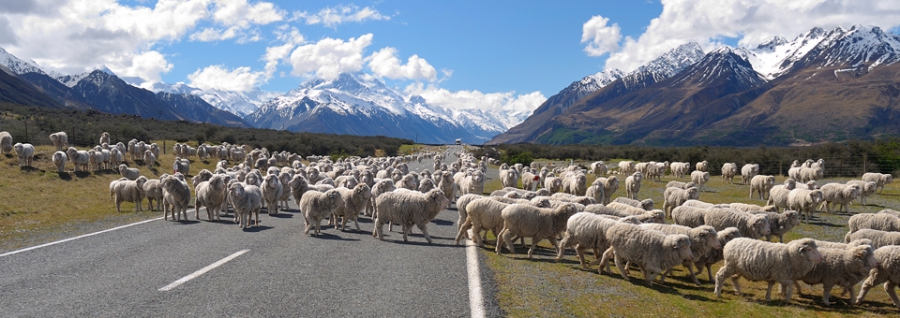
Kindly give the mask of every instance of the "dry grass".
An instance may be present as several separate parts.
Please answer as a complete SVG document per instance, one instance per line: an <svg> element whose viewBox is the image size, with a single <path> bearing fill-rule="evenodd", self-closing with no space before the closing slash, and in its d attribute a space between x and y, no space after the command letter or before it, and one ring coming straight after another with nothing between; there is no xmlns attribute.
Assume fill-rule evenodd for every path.
<svg viewBox="0 0 900 318"><path fill-rule="evenodd" d="M115 205L108 192L109 182L120 178L118 172L112 169L93 172L73 172L72 163L67 163L67 173L57 173L50 159L56 148L50 146L37 146L33 168L19 168L17 159L14 155L0 156L0 251L7 251L113 227L140 220L163 216L159 211L150 212L144 200L144 212L134 212L134 203L122 202L120 214L116 212ZM151 170L132 161L126 156L129 167L138 167L143 175L152 179L164 173L171 173L171 167L174 157L168 148L168 154L161 154L156 168ZM204 168L214 170L216 160L206 162L191 158L191 172L195 173ZM170 148L174 141L166 141L166 145ZM164 141L153 141L162 147Z"/></svg>
<svg viewBox="0 0 900 318"><path fill-rule="evenodd" d="M780 301L765 302L766 283L741 280L744 297L736 296L730 281L725 284L722 298L717 300L713 292L714 282L709 282L706 272L698 276L703 286L694 286L679 265L663 286L656 281L652 286L645 285L639 270L633 269L630 282L623 280L613 264L614 275L599 275L594 267L589 270L582 269L570 248L562 262L554 262L555 251L545 239L532 260L527 259L524 248L517 248L518 253L495 255L492 244L487 244L483 253L498 285L500 307L511 317L588 316L608 315L619 316L751 316L755 317L808 316L830 317L852 315L871 317L898 313L880 285L872 289L861 306L850 306L847 296L841 296L840 288L833 289L832 302L837 303L829 307L821 305L822 286L809 287L804 284L802 297L795 291L792 301L786 304ZM810 224L801 224L785 236L787 241L803 237L810 237L823 240L840 241L846 232L848 214L817 213ZM712 177L707 187L711 190L700 194L702 200L715 203L743 202L763 205L765 201L749 198L749 185L723 183L721 177ZM900 189L888 186L883 194L877 194L869 198L867 206L851 205L852 213L875 212L885 207L900 208ZM661 209L663 201L662 193L666 183L675 179L668 175L659 182L645 180L639 193L641 199L652 198ZM489 180L484 189L486 193L501 188L499 180ZM624 189L619 189L612 197L624 196ZM776 286L773 299L780 297ZM714 275L720 266L713 266ZM777 182L782 182L786 177L779 177ZM834 179L819 182L844 181Z"/></svg>

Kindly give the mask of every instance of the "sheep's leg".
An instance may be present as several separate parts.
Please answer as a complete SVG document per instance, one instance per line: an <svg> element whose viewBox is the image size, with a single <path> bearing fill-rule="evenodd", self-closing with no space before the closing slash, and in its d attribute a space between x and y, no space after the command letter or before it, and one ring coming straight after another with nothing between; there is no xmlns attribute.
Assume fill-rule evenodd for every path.
<svg viewBox="0 0 900 318"><path fill-rule="evenodd" d="M891 297L892 301L896 307L900 308L900 300L896 294L895 290L897 286L897 284L891 281L887 281L884 285L884 289L888 294Z"/></svg>
<svg viewBox="0 0 900 318"><path fill-rule="evenodd" d="M653 280L660 274L661 270L661 269L653 267L648 268L642 267L642 270L645 276L645 281L648 285L652 285ZM664 284L665 276L664 274L661 278L660 284Z"/></svg>
<svg viewBox="0 0 900 318"><path fill-rule="evenodd" d="M563 238L558 249L557 250L557 257L555 258L555 262L561 260L564 254L568 244L570 237L567 233ZM581 256L581 264L583 268L584 266L583 254L579 254L583 256ZM576 252L577 252L579 248L581 248L578 244L575 248ZM583 249L582 248L582 253L583 253Z"/></svg>
<svg viewBox="0 0 900 318"><path fill-rule="evenodd" d="M831 292L833 285L834 284L826 283L823 285L823 304L826 306L830 306L831 304L830 300ZM799 287L798 290L799 292Z"/></svg>
<svg viewBox="0 0 900 318"><path fill-rule="evenodd" d="M115 203L117 212L121 212L120 208L122 200L121 202L118 195L118 193L115 198Z"/></svg>
<svg viewBox="0 0 900 318"><path fill-rule="evenodd" d="M460 244L460 240L465 236L466 236L467 228L471 226L471 222L470 224L468 217L464 223L459 223L457 235L455 239L455 243L458 245Z"/></svg>
<svg viewBox="0 0 900 318"><path fill-rule="evenodd" d="M732 273L729 273L728 268L727 266L723 266L717 273L715 278L715 286L714 290L717 298L721 298L721 293L725 278L729 276Z"/></svg>
<svg viewBox="0 0 900 318"><path fill-rule="evenodd" d="M775 283L775 281L768 281L767 284L767 289L765 298L767 302L771 301L771 292L773 287ZM784 288L784 286L781 287Z"/></svg>
<svg viewBox="0 0 900 318"><path fill-rule="evenodd" d="M372 233L373 237L376 237L383 241L383 232L382 234L383 228L383 224L384 224L382 220L378 218L375 219L375 224Z"/></svg>
<svg viewBox="0 0 900 318"><path fill-rule="evenodd" d="M536 236L532 237L532 243L527 253L528 258L531 259L533 255L533 251L536 249L536 245L537 245L539 241L543 239Z"/></svg>
<svg viewBox="0 0 900 318"><path fill-rule="evenodd" d="M786 282L781 282L782 287L784 295L784 300L785 302L789 302L792 297L793 288L794 288L793 284L790 282L784 283ZM828 293L830 293L830 286L826 289L825 294L827 298ZM774 282L769 283L774 285Z"/></svg>
<svg viewBox="0 0 900 318"><path fill-rule="evenodd" d="M304 234L308 234L312 224L311 223L309 219L310 218L304 217L304 228L305 226ZM242 217L242 222L243 220L243 215ZM376 228L377 230L377 225Z"/></svg>
<svg viewBox="0 0 900 318"><path fill-rule="evenodd" d="M619 255L615 255L614 257L614 261L616 265L616 266L620 272L620 274L627 282L630 278L626 275L625 266L626 261L621 257Z"/></svg>
<svg viewBox="0 0 900 318"><path fill-rule="evenodd" d="M558 254L561 249L558 243L556 236L552 235L548 238L548 239L553 247L556 249L556 250ZM536 243L535 244L536 246Z"/></svg>
<svg viewBox="0 0 900 318"><path fill-rule="evenodd" d="M427 223L420 223L422 224L417 224L417 226L423 234L426 239L426 240L430 245L432 242L432 240L429 235L427 229Z"/></svg>
<svg viewBox="0 0 900 318"><path fill-rule="evenodd" d="M685 268L690 276L692 280L696 285L701 286L701 284L694 273L692 266L693 266L693 262L689 261L687 261L682 264ZM670 267L670 269L666 274L668 275L672 270Z"/></svg>
<svg viewBox="0 0 900 318"><path fill-rule="evenodd" d="M579 258L579 261L583 269L587 269L589 268L586 263L584 253L585 255L585 247L579 245L575 247L575 250ZM565 251L563 250L561 249L561 251Z"/></svg>

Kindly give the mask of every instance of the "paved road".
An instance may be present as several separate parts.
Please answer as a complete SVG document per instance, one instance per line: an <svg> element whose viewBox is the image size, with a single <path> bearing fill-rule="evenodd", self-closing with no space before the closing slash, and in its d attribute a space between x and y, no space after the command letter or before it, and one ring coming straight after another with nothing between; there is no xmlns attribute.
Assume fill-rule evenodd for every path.
<svg viewBox="0 0 900 318"><path fill-rule="evenodd" d="M406 244L398 230L386 233L384 242L371 237L372 221L361 216L362 231L343 232L327 227L319 238L302 235L302 216L294 208L275 217L261 214L261 225L242 232L230 219L219 222L200 221L178 222L156 220L70 241L0 257L0 316L62 317L93 317L284 316L307 317L470 317L469 288L466 266L466 247L454 245L456 209L442 211L428 227L435 244L427 244L416 228ZM487 316L499 315L490 273L480 264ZM209 271L167 290L168 285L205 268Z"/></svg>

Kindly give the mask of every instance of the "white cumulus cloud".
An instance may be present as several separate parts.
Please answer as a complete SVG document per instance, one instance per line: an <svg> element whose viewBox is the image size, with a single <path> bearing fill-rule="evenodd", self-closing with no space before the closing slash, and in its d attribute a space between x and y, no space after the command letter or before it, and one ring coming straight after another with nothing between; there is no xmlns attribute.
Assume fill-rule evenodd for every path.
<svg viewBox="0 0 900 318"><path fill-rule="evenodd" d="M367 58L369 67L375 75L392 79L402 79L415 80L419 79L431 81L435 80L437 76L437 70L425 60L417 55L413 55L409 57L406 64L401 64L400 60L397 56L397 49L390 47L385 47Z"/></svg>
<svg viewBox="0 0 900 318"><path fill-rule="evenodd" d="M315 13L309 13L305 11L298 11L293 14L295 19L301 19L305 20L306 24L311 25L321 24L331 28L333 28L340 24L351 22L362 22L368 20L390 20L390 16L384 15L376 10L369 7L360 8L354 5L341 5L333 7L327 7Z"/></svg>
<svg viewBox="0 0 900 318"><path fill-rule="evenodd" d="M779 35L790 40L814 27L829 29L839 26L849 27L855 24L873 25L889 30L900 25L900 7L896 0L865 0L845 1L823 0L788 1L764 0L662 0L663 10L659 17L651 20L644 33L636 38L626 37L621 48L611 53L605 65L607 69L617 68L626 71L631 71L675 47L690 41L695 41L707 48L725 38L736 38L739 45L755 45Z"/></svg>
<svg viewBox="0 0 900 318"><path fill-rule="evenodd" d="M360 71L363 66L363 50L372 43L373 34L369 33L356 38L351 38L346 41L339 39L326 38L312 44L301 45L294 50L289 57L292 68L291 74L297 76L307 76L311 75L328 80L337 78L340 73Z"/></svg>
<svg viewBox="0 0 900 318"><path fill-rule="evenodd" d="M418 95L423 97L429 104L443 107L459 109L473 109L515 111L519 112L532 111L542 104L547 99L544 95L537 91L525 94L516 95L515 92L507 92L485 93L475 90L468 90L452 91L430 85L427 86L422 83L416 83L408 85L403 92L408 95Z"/></svg>
<svg viewBox="0 0 900 318"><path fill-rule="evenodd" d="M609 19L598 15L592 17L590 20L584 23L582 34L581 43L588 43L584 50L589 56L600 56L608 52L614 51L619 48L618 42L622 39L620 27L615 22L611 26L607 26Z"/></svg>
<svg viewBox="0 0 900 318"><path fill-rule="evenodd" d="M214 28L206 27L199 31L191 34L190 39L196 41L201 41L205 42L227 40L237 38L238 43L249 42L259 41L258 32L252 28L256 25L264 25L283 20L287 13L275 7L273 3L263 2L251 4L244 0L217 0L211 14L214 21L219 25L224 27Z"/></svg>
<svg viewBox="0 0 900 318"><path fill-rule="evenodd" d="M214 65L198 70L188 76L191 86L206 90L212 88L227 91L237 91L244 92L252 90L261 84L265 79L267 75L263 72L254 72L248 67L239 67L229 71L225 66L219 65Z"/></svg>

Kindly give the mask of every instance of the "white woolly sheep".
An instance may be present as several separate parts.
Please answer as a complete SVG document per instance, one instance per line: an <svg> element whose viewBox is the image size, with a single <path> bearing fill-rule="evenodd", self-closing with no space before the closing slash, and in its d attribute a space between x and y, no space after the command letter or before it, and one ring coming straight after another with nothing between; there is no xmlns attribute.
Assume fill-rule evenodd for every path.
<svg viewBox="0 0 900 318"><path fill-rule="evenodd" d="M155 168L155 165L157 157L149 150L145 150L142 157L144 163L148 169L152 169ZM183 174L183 171L177 169L173 172L182 172Z"/></svg>
<svg viewBox="0 0 900 318"><path fill-rule="evenodd" d="M587 186L586 181L587 183L586 175L582 173L577 173L574 175L569 174L569 177L563 180L563 192L579 196L584 196L586 192Z"/></svg>
<svg viewBox="0 0 900 318"><path fill-rule="evenodd" d="M695 168L697 171L706 172L707 172L709 163L707 162L709 161L703 160L705 161L698 162L696 163Z"/></svg>
<svg viewBox="0 0 900 318"><path fill-rule="evenodd" d="M791 190L791 191L787 199L787 209L795 210L802 214L805 212L806 216L805 220L808 224L816 209L822 201L823 197L823 194L821 190L798 189Z"/></svg>
<svg viewBox="0 0 900 318"><path fill-rule="evenodd" d="M590 212L596 214L620 217L628 217L632 216L642 223L665 223L665 215L663 211L659 210L645 211L639 214L634 214L629 211L621 210L605 206L601 204L586 205L583 212Z"/></svg>
<svg viewBox="0 0 900 318"><path fill-rule="evenodd" d="M596 204L598 203L594 198L586 196L579 196L571 194L565 193L555 193L550 196L551 199L569 202L576 203L583 205Z"/></svg>
<svg viewBox="0 0 900 318"><path fill-rule="evenodd" d="M823 201L828 213L832 213L832 206L842 205L838 211L843 211L849 213L849 204L858 197L859 192L859 188L854 185L835 183L830 183L823 185L820 189L823 194Z"/></svg>
<svg viewBox="0 0 900 318"><path fill-rule="evenodd" d="M730 209L713 208L705 211L703 215L703 221L705 225L710 225L719 230L729 227L737 227L743 237L757 239L771 234L770 225L765 214L753 214Z"/></svg>
<svg viewBox="0 0 900 318"><path fill-rule="evenodd" d="M13 149L12 137L10 133L6 131L0 131L0 152L2 152L2 154L9 154L14 148Z"/></svg>
<svg viewBox="0 0 900 318"><path fill-rule="evenodd" d="M239 224L239 228L246 228L250 227L250 221L253 220L253 214L256 213L256 221L254 224L258 225L259 220L258 217L261 206L262 197L261 190L256 185L249 185L238 182L234 182L229 187L229 192L227 196L228 201L232 205L234 212L234 222Z"/></svg>
<svg viewBox="0 0 900 318"><path fill-rule="evenodd" d="M57 151L61 151L68 148L68 140L66 132L55 132L57 133L49 134L49 138L51 142L56 148Z"/></svg>
<svg viewBox="0 0 900 318"><path fill-rule="evenodd" d="M551 194L552 193L556 193L559 192L562 188L563 184L563 180L559 178L551 176L547 176L549 177L544 178L544 183L543 188L549 190Z"/></svg>
<svg viewBox="0 0 900 318"><path fill-rule="evenodd" d="M641 182L643 178L643 174L639 172L635 172L635 173L625 179L626 197L637 200L637 195L640 190L641 186Z"/></svg>
<svg viewBox="0 0 900 318"><path fill-rule="evenodd" d="M708 181L710 177L709 173L705 171L702 171L698 169L698 170L691 172L691 182L692 182L698 186L700 191L705 192L705 188L704 187L705 185Z"/></svg>
<svg viewBox="0 0 900 318"><path fill-rule="evenodd" d="M859 294L854 301L854 305L859 305L871 288L878 284L884 283L884 290L887 292L895 306L900 310L900 300L896 294L895 288L900 284L900 246L893 245L891 246L886 246L876 249L873 253L875 259L878 263L876 267L871 270L868 277L863 283Z"/></svg>
<svg viewBox="0 0 900 318"><path fill-rule="evenodd" d="M52 162L57 168L57 173L61 173L65 172L65 168L67 159L67 156L65 152L61 151L56 151L52 156Z"/></svg>
<svg viewBox="0 0 900 318"><path fill-rule="evenodd" d="M604 254L601 264L609 257L609 253L613 253L616 265L621 275L625 280L629 280L625 266L625 262L638 265L645 276L645 282L649 285L658 275L662 274L660 282L664 284L667 270L686 261L692 260L691 243L690 238L684 234L677 234L667 235L659 231L646 229L633 224L621 223L608 228L606 237L611 246Z"/></svg>
<svg viewBox="0 0 900 318"><path fill-rule="evenodd" d="M412 192L392 192L383 194L376 199L376 205L378 213L375 222L375 227L372 235L383 240L383 225L388 222L401 225L403 233L404 241L407 241L407 236L411 231L413 225L417 226L420 230L428 243L432 243L431 238L427 231L427 223L434 219L440 211L446 208L450 203L445 194L440 189L435 189L426 193Z"/></svg>
<svg viewBox="0 0 900 318"><path fill-rule="evenodd" d="M713 275L711 271L711 266L723 260L724 258L722 249L710 249L706 254L702 255L694 261L694 265L697 269L696 275L702 274L703 268L705 267L708 273L709 281L714 282ZM741 237L739 230L735 227L730 227L717 232L716 238L720 246L723 247L729 242L735 238Z"/></svg>
<svg viewBox="0 0 900 318"><path fill-rule="evenodd" d="M348 220L352 220L356 226L356 230L361 231L358 222L358 216L372 197L372 192L368 185L363 183L359 183L355 187L351 188L340 187L335 189L341 195L343 203L335 210L333 220L334 218L335 228L338 224L337 219L341 218L340 227L341 231L346 230L346 224Z"/></svg>
<svg viewBox="0 0 900 318"><path fill-rule="evenodd" d="M733 184L733 179L737 173L737 167L735 163L724 163L721 169L723 183L726 182Z"/></svg>
<svg viewBox="0 0 900 318"><path fill-rule="evenodd" d="M770 234L765 236L767 241L772 241L772 236L778 236L779 241L783 243L783 235L790 231L794 227L800 224L800 217L797 211L787 210L781 213L773 212L750 212L756 214L766 214L770 228Z"/></svg>
<svg viewBox="0 0 900 318"><path fill-rule="evenodd" d="M674 188L666 188L664 192L664 212L666 213L667 217L671 218L671 214L673 209L683 204L688 200L698 200L699 196L698 189L694 187L686 189Z"/></svg>
<svg viewBox="0 0 900 318"><path fill-rule="evenodd" d="M681 178L685 177L690 169L690 164L687 162L674 162L670 163L669 168L671 171L672 175L676 178Z"/></svg>
<svg viewBox="0 0 900 318"><path fill-rule="evenodd" d="M484 184L485 178L484 174L480 170L476 170L472 175L467 176L461 180L459 184L460 194L483 194L484 190Z"/></svg>
<svg viewBox="0 0 900 318"><path fill-rule="evenodd" d="M799 182L804 183L810 181L820 180L820 179L824 178L824 169L820 167L813 168L801 167L799 173L799 179L797 179Z"/></svg>
<svg viewBox="0 0 900 318"><path fill-rule="evenodd" d="M143 185L145 196L148 201L148 208L153 212L154 208L153 202L156 201L156 206L155 210L162 210L163 194L162 187L160 179L149 179Z"/></svg>
<svg viewBox="0 0 900 318"><path fill-rule="evenodd" d="M747 184L751 182L752 178L759 174L759 169L760 169L758 164L745 164L741 169L741 178L742 176L741 183L743 184Z"/></svg>
<svg viewBox="0 0 900 318"><path fill-rule="evenodd" d="M19 166L22 167L26 166L31 167L33 159L34 153L34 145L27 143L23 144L21 143L17 143L13 146L15 150L19 161Z"/></svg>
<svg viewBox="0 0 900 318"><path fill-rule="evenodd" d="M110 190L114 196L114 200L117 212L121 212L120 206L122 202L131 202L135 203L135 211L137 212L142 211L142 203L145 193L143 187L144 183L148 180L144 177L140 177L135 180L122 180L122 179L111 181Z"/></svg>
<svg viewBox="0 0 900 318"><path fill-rule="evenodd" d="M660 231L668 235L677 234L682 234L686 235L690 238L692 258L683 262L682 264L688 272L692 280L695 284L700 285L700 283L697 279L693 270L693 262L708 254L710 250L720 250L722 247L717 238L717 231L712 227L706 225L694 228L679 225L669 224L648 224L641 224L642 228ZM669 268L666 275L671 274L672 268Z"/></svg>
<svg viewBox="0 0 900 318"><path fill-rule="evenodd" d="M672 180L674 181L670 181L666 184L666 188L674 188L685 189L693 187L697 187L697 185L692 182L686 182L676 181Z"/></svg>
<svg viewBox="0 0 900 318"><path fill-rule="evenodd" d="M707 208L705 207L698 207L687 205L694 200L690 200L682 205L673 209L671 213L671 217L675 224L693 227L704 225L704 216L712 207Z"/></svg>
<svg viewBox="0 0 900 318"><path fill-rule="evenodd" d="M867 239L871 241L871 246L876 249L883 246L894 245L900 245L900 232L888 231L884 231L872 229L861 229L845 237L845 241L849 242L862 239Z"/></svg>
<svg viewBox="0 0 900 318"><path fill-rule="evenodd" d="M799 280L811 285L822 284L824 292L822 301L825 306L831 305L830 299L831 293L831 289L836 285L843 287L852 297L854 286L868 276L871 269L877 266L872 247L868 245L862 245L843 249L836 249L820 247L818 249L823 258L822 262L815 265L813 269L800 278ZM803 294L799 284L795 281L798 293Z"/></svg>
<svg viewBox="0 0 900 318"><path fill-rule="evenodd" d="M590 166L590 170L593 171L593 172L595 176L600 175L607 175L608 173L608 169L606 165L603 161L595 161L597 162L593 162Z"/></svg>
<svg viewBox="0 0 900 318"><path fill-rule="evenodd" d="M517 171L513 169L501 169L499 175L500 179L503 187L516 187L518 182L519 175Z"/></svg>
<svg viewBox="0 0 900 318"><path fill-rule="evenodd" d="M734 239L725 245L723 249L725 263L716 274L716 282L715 291L716 297L720 298L725 279L730 278L737 294L741 295L740 285L738 280L740 276L755 281L768 281L768 286L766 296L766 301L770 301L772 288L776 282L781 284L783 289L785 302L790 302L793 290L793 281L799 279L812 270L815 265L822 262L823 257L818 251L814 240L807 238L796 240L786 244L761 241L743 237Z"/></svg>
<svg viewBox="0 0 900 318"><path fill-rule="evenodd" d="M333 189L325 192L310 191L304 194L299 202L300 209L303 214L305 223L304 224L305 229L303 234L309 234L310 229L314 229L314 235L318 236L321 232L321 221L326 218L333 215L335 211L344 203L342 198L338 190Z"/></svg>
<svg viewBox="0 0 900 318"><path fill-rule="evenodd" d="M117 168L119 168L119 172L121 176L130 180L136 180L139 176L140 178L140 173L139 169L135 168L128 168L126 164L122 164Z"/></svg>
<svg viewBox="0 0 900 318"><path fill-rule="evenodd" d="M773 206L760 206L758 205L735 202L736 203L724 204L720 204L716 206L721 207L725 207L740 211L752 213L777 212L777 209Z"/></svg>
<svg viewBox="0 0 900 318"><path fill-rule="evenodd" d="M619 184L617 176L611 176L608 178L596 178L592 185L602 186L604 191L604 204L609 203L614 192L619 188Z"/></svg>
<svg viewBox="0 0 900 318"><path fill-rule="evenodd" d="M488 230L492 231L497 238L503 227L503 220L501 214L502 210L511 204L495 200L490 197L480 197L470 201L465 206L466 213L467 215L464 222L459 226L456 238L456 244L460 244L460 240L467 235L467 231L471 228L474 236L473 239L477 246L484 247L484 242L481 233Z"/></svg>
<svg viewBox="0 0 900 318"><path fill-rule="evenodd" d="M876 186L877 193L882 193L886 184L892 183L892 174L870 173L864 173L861 180L875 182L877 187Z"/></svg>
<svg viewBox="0 0 900 318"><path fill-rule="evenodd" d="M264 179L260 187L263 201L263 205L267 210L268 215L273 216L278 215L278 202L285 190L277 174L269 174Z"/></svg>
<svg viewBox="0 0 900 318"><path fill-rule="evenodd" d="M204 181L195 186L196 194L194 206L195 208L195 218L199 221L199 212L202 207L206 207L207 216L209 221L212 221L215 215L216 220L220 220L220 211L224 210L224 206L226 197L226 189L225 178L221 175L213 175L208 181Z"/></svg>
<svg viewBox="0 0 900 318"><path fill-rule="evenodd" d="M100 137L99 142L98 144L109 143L110 143L110 134L107 132L103 132Z"/></svg>
<svg viewBox="0 0 900 318"><path fill-rule="evenodd" d="M624 197L617 197L613 202L625 204L633 207L649 211L654 209L655 203L652 199L637 200Z"/></svg>
<svg viewBox="0 0 900 318"><path fill-rule="evenodd" d="M504 224L496 244L495 253L500 254L504 241L509 251L514 252L512 237L532 237L532 244L527 256L531 258L538 242L548 238L558 253L559 248L556 237L564 231L568 218L578 212L574 203L567 203L554 209L539 208L531 205L519 204L510 205L502 210L501 214Z"/></svg>
<svg viewBox="0 0 900 318"><path fill-rule="evenodd" d="M574 246L582 268L589 269L584 257L584 252L587 248L592 250L597 261L602 257L601 253L610 247L609 242L606 238L606 231L611 227L621 221L609 218L605 216L587 212L578 212L573 215L567 220L567 224L564 236L559 245L556 261L561 260L565 253L565 250L569 247ZM637 222L636 218L627 218L620 222ZM601 274L604 266L609 267L608 262L597 269Z"/></svg>
<svg viewBox="0 0 900 318"><path fill-rule="evenodd" d="M456 206L458 211L459 217L457 221L457 229L459 230L466 221L468 214L468 204L477 199L483 198L483 196L478 194L468 194L459 197L456 201ZM466 235L467 239L468 237L467 233Z"/></svg>
<svg viewBox="0 0 900 318"><path fill-rule="evenodd" d="M750 197L752 200L754 192L757 192L759 199L763 200L767 199L769 192L775 185L775 177L770 175L755 175L750 181L751 190L750 193Z"/></svg>
<svg viewBox="0 0 900 318"><path fill-rule="evenodd" d="M636 170L636 163L633 161L622 161L618 163L619 171L619 173L623 175L629 175L633 174Z"/></svg>
<svg viewBox="0 0 900 318"><path fill-rule="evenodd" d="M188 220L187 210L191 196L191 191L187 183L179 179L177 174L162 181L164 213L164 219L167 221L168 213L171 209L173 220L180 220L183 213L185 220Z"/></svg>
<svg viewBox="0 0 900 318"><path fill-rule="evenodd" d="M858 197L862 205L866 205L866 198L871 195L875 193L877 186L876 182L869 181L855 180L850 180L845 184L857 186L859 190Z"/></svg>

